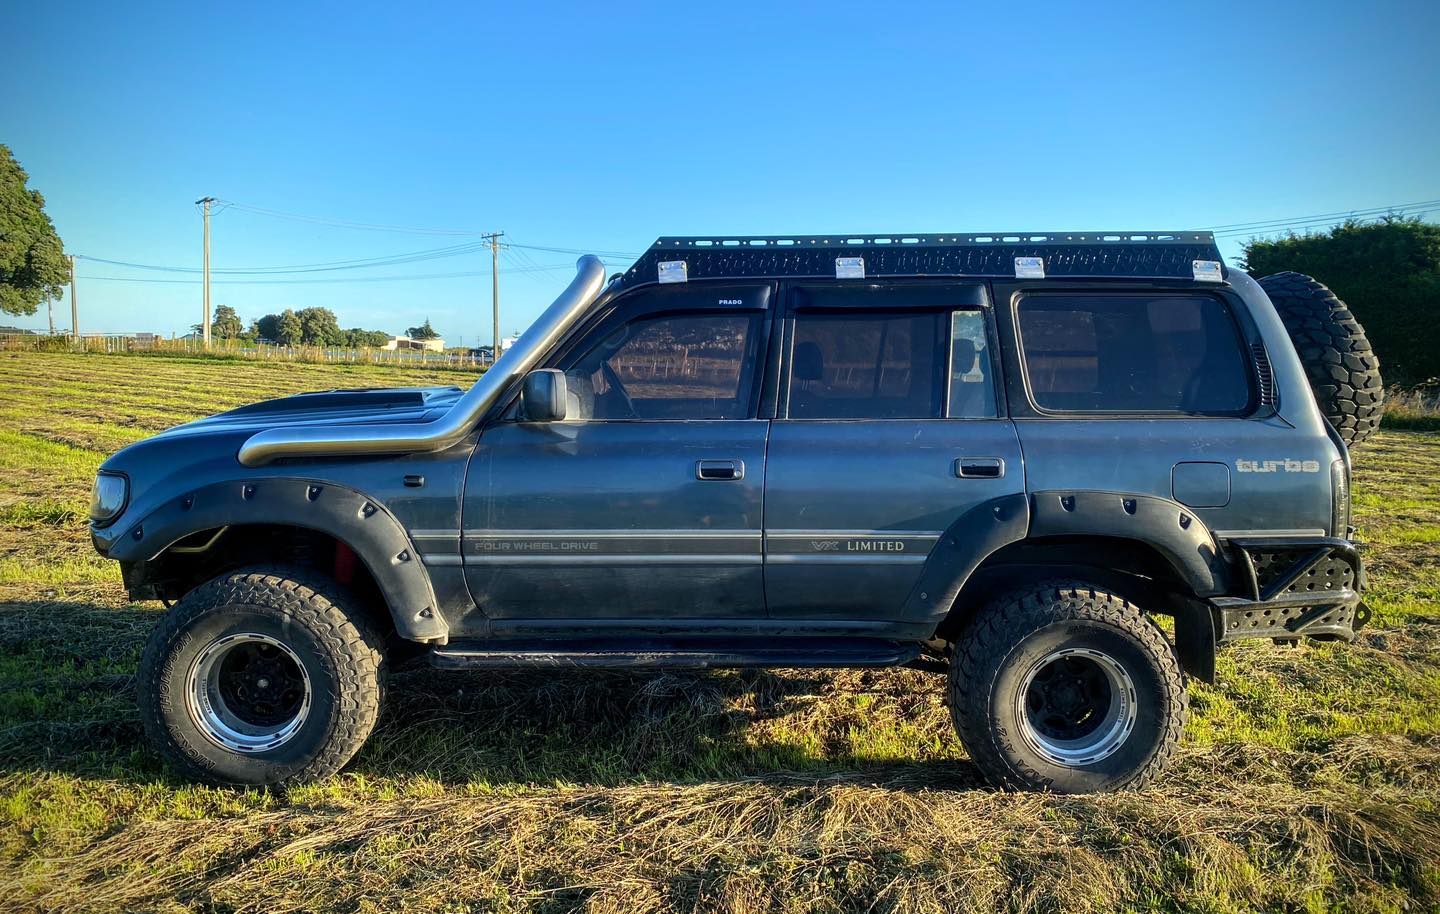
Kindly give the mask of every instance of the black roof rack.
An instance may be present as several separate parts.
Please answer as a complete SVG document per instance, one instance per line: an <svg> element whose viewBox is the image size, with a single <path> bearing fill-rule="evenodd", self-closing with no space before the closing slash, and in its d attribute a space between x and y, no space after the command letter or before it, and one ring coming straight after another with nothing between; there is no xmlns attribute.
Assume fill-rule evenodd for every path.
<svg viewBox="0 0 1440 914"><path fill-rule="evenodd" d="M1107 277L1193 279L1194 260L1221 261L1212 232L1179 231L1175 232L1097 232L769 236L661 237L624 273L619 285L630 286L656 282L660 262L685 261L687 279L754 277L835 277L837 257L863 257L865 276L957 276L983 278L1014 278L1017 257L1041 257L1046 277L1089 278Z"/></svg>

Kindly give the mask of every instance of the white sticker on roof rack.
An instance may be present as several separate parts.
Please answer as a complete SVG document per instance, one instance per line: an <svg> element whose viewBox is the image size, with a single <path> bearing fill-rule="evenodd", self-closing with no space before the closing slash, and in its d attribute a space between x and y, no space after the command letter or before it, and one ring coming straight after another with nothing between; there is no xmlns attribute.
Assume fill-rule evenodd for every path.
<svg viewBox="0 0 1440 914"><path fill-rule="evenodd" d="M1213 282L1223 282L1221 263L1217 261L1195 260L1193 264L1193 276L1196 281Z"/></svg>
<svg viewBox="0 0 1440 914"><path fill-rule="evenodd" d="M863 257L836 257L835 274L837 279L865 279L865 270Z"/></svg>
<svg viewBox="0 0 1440 914"><path fill-rule="evenodd" d="M658 263L658 282L663 284L670 283L683 283L688 281L687 265L686 261L667 261Z"/></svg>
<svg viewBox="0 0 1440 914"><path fill-rule="evenodd" d="M1041 279L1045 278L1043 258L1039 257L1014 257L1015 277L1022 279Z"/></svg>

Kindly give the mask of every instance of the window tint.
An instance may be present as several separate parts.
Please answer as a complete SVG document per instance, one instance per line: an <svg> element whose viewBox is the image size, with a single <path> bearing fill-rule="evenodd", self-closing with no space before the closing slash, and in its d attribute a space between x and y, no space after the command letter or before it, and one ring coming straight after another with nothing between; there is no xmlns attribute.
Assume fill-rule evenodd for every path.
<svg viewBox="0 0 1440 914"><path fill-rule="evenodd" d="M746 360L756 329L754 316L727 314L690 314L641 319L622 326L584 354L565 372L570 396L567 413L571 419L737 419L749 417L752 359Z"/></svg>
<svg viewBox="0 0 1440 914"><path fill-rule="evenodd" d="M992 418L996 416L996 403L986 327L984 316L980 311L955 311L951 319L951 363L949 416L956 418Z"/></svg>
<svg viewBox="0 0 1440 914"><path fill-rule="evenodd" d="M940 345L942 324L949 316L942 313L801 313L796 316L788 417L803 419L859 418L939 418L943 411L946 353Z"/></svg>
<svg viewBox="0 0 1440 914"><path fill-rule="evenodd" d="M1024 296L1018 307L1018 325L1031 392L1040 408L1059 411L1120 411L1199 414L1231 414L1244 411L1251 401L1250 372L1235 324L1223 302L1210 296L1186 294L1152 295L1043 295Z"/></svg>

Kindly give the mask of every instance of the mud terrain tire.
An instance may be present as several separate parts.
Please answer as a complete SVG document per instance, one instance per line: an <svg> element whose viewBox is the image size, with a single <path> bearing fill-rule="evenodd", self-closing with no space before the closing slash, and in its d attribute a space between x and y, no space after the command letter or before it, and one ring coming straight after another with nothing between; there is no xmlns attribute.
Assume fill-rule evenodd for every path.
<svg viewBox="0 0 1440 914"><path fill-rule="evenodd" d="M369 628L349 592L327 578L300 568L251 568L228 572L192 590L167 613L145 646L138 674L140 717L149 741L182 776L215 784L272 785L312 780L337 772L357 753L372 731L380 710L383 669L382 639ZM280 679L293 685L285 698L256 706L257 683L273 694ZM262 713L273 713L260 727L248 726ZM227 693L237 713L220 698L210 697Z"/></svg>
<svg viewBox="0 0 1440 914"><path fill-rule="evenodd" d="M1102 792L1144 786L1164 768L1178 744L1189 711L1181 667L1164 634L1141 610L1118 595L1078 581L1054 581L1011 591L980 610L954 643L949 672L949 705L958 736L984 776L999 788L1074 793ZM1058 724L1072 739L1051 727L1057 720L1051 693L1070 699L1067 715L1090 697L1101 704ZM1093 673L1111 673L1096 686ZM1108 732L1109 740L1085 743Z"/></svg>
<svg viewBox="0 0 1440 914"><path fill-rule="evenodd" d="M1378 360L1363 329L1347 307L1330 289L1310 277L1296 272L1280 272L1258 280L1278 312L1297 351L1322 413L1349 447L1365 442L1379 427L1383 411L1384 391Z"/></svg>

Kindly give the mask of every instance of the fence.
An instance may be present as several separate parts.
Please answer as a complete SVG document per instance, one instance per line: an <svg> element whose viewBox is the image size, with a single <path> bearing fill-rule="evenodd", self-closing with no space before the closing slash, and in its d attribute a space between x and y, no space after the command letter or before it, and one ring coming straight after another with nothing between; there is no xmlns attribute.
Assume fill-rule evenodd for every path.
<svg viewBox="0 0 1440 914"><path fill-rule="evenodd" d="M0 351L92 352L97 353L152 353L272 361L288 361L318 363L386 364L416 367L486 368L490 363L488 356L457 352L302 346L291 346L231 340L214 340L208 351L201 340L122 335L84 334L77 339L66 335L0 333Z"/></svg>

